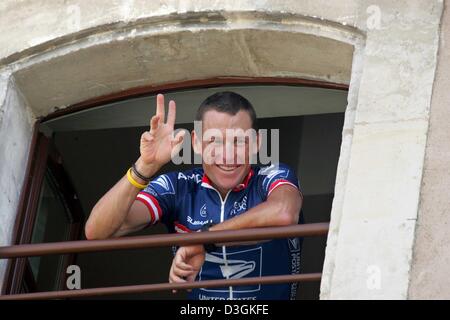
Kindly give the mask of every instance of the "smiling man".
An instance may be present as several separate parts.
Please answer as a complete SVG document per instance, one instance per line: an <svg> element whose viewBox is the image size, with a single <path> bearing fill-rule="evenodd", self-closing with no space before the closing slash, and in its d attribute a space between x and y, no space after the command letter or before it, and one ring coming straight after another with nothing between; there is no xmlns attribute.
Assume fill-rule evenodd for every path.
<svg viewBox="0 0 450 320"><path fill-rule="evenodd" d="M258 135L247 134L258 130L255 111L247 99L233 92L219 92L207 98L198 109L196 120L202 122L201 132L192 131L192 143L195 152L202 155L202 167L183 172L173 172L154 177L161 167L168 162L180 148L184 136L183 131L174 136L174 128L176 107L174 101L170 101L166 122L163 94L157 95L157 110L150 122L150 131L144 132L141 137L139 159L119 182L100 199L93 209L85 228L87 239L101 239L120 236L162 221L170 232L183 233L201 231L228 230L298 224L302 202L302 196L295 173L286 165L278 164L262 167L250 165L259 148L260 140ZM197 245L180 247L176 251L169 274L169 282L176 283L199 280L229 279L298 273L301 242L299 238L291 238L236 245ZM296 296L296 284L277 284L273 285L252 285L221 288L195 289L189 294L191 299L292 299Z"/></svg>

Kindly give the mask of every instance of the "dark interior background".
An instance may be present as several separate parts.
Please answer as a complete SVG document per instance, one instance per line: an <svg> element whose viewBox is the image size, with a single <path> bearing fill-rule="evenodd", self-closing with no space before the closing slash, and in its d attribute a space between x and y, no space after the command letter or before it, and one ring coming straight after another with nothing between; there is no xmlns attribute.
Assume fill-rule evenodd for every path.
<svg viewBox="0 0 450 320"><path fill-rule="evenodd" d="M280 161L287 163L296 170L305 196L303 210L305 223L324 222L329 221L333 196L337 164L340 150L344 113L334 113L286 117L264 118L259 120L259 128L280 129ZM78 194L86 219L98 199L121 178L129 167L139 157L139 138L146 127L130 127L109 129L55 132L54 141L62 157L64 166ZM170 248L154 248L150 249L78 254L75 263L81 267L82 288L155 283L167 282L172 257ZM321 272L325 253L326 237L309 237L304 240L301 261L301 273ZM184 299L185 293L174 294L167 292L159 292L137 295L115 295L106 298L111 299ZM299 283L297 299L318 299L320 283ZM133 235L146 235L166 232L165 226L159 225ZM167 164L162 171L183 170L192 166L176 166ZM192 124L180 124L176 126L192 130Z"/></svg>

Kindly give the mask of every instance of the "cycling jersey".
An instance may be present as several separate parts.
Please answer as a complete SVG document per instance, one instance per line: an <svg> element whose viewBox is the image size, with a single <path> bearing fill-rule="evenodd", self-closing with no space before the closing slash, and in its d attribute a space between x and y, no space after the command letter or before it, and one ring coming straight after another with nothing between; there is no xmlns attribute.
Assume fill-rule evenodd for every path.
<svg viewBox="0 0 450 320"><path fill-rule="evenodd" d="M272 191L282 185L290 185L300 190L296 174L286 165L281 164L262 167L252 167L243 182L228 192L224 200L212 184L201 168L180 172L173 172L161 175L155 178L143 191L138 194L137 199L145 204L149 211L151 219L150 224L163 222L171 233L183 233L199 231L203 225L210 223L216 224L244 213L251 208L265 201ZM275 239L250 245L230 246L221 246L215 251L206 254L205 261L198 275L196 280L229 279L275 275L298 274L300 265L301 238L290 238L288 239ZM297 283L285 284L234 286L233 287L193 289L189 296L190 299L247 299L251 300L264 299L295 299Z"/></svg>

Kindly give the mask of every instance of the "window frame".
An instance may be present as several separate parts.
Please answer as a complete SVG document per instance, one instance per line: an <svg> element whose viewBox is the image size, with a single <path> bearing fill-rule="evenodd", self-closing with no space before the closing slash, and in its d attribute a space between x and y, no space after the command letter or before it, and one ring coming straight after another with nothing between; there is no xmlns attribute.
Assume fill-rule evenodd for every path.
<svg viewBox="0 0 450 320"><path fill-rule="evenodd" d="M15 226L13 233L14 244L20 244L31 243L33 231L37 215L40 195L47 170L51 172L53 182L69 211L71 219L67 233L67 240L77 240L80 236L82 230L81 225L83 218L83 213L75 192L71 184L69 179L62 166L60 157L53 145L51 139L38 131L38 121L35 125L29 160L27 166L26 180L22 190ZM21 293L28 288L32 290L37 287L35 281L28 258L9 259L8 261L2 294L16 294ZM61 271L66 269L69 265L74 263L76 256L75 254L65 254L61 260ZM62 271L57 280L57 289L63 289L67 275Z"/></svg>
<svg viewBox="0 0 450 320"><path fill-rule="evenodd" d="M46 137L43 133L39 132L40 124L45 121L111 103L158 93L167 93L182 90L224 86L225 85L280 85L312 87L349 91L349 85L337 83L299 78L277 77L216 77L205 79L184 81L155 86L147 86L134 88L87 100L56 111L38 119L34 124L32 137L25 176L19 201L13 233L12 240L13 245L30 243L33 228L35 221L39 196L47 165L47 161L51 156L51 142L52 138ZM26 264L27 258L8 259L2 291L2 295L16 294L20 293L22 283L25 278L29 276L26 271ZM71 231L72 240L79 238L82 228L81 223L73 225ZM71 254L65 263L67 266L75 260L75 255Z"/></svg>

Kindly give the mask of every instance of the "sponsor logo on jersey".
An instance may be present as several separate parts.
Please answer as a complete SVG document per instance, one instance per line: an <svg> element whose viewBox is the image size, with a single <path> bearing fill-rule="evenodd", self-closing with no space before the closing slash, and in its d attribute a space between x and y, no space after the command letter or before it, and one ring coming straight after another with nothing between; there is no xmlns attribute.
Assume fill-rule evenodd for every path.
<svg viewBox="0 0 450 320"><path fill-rule="evenodd" d="M245 212L247 209L247 197L246 195L241 199L243 200L234 202L233 207L230 212L230 216L236 215L240 213Z"/></svg>
<svg viewBox="0 0 450 320"><path fill-rule="evenodd" d="M284 179L288 178L289 170L284 169L277 165L272 164L272 165L263 168L259 171L258 175L263 175L267 176L264 179L262 184L264 189L267 190L275 179L280 179L280 178Z"/></svg>
<svg viewBox="0 0 450 320"><path fill-rule="evenodd" d="M201 181L202 177L202 175L200 174L196 174L194 173L190 175L185 175L184 173L180 172L178 174L178 180L182 179L187 181L189 180L193 180L197 183Z"/></svg>
<svg viewBox="0 0 450 320"><path fill-rule="evenodd" d="M159 186L162 191L157 193L160 195L169 194L175 194L175 191L171 181L170 180L167 175L162 175L157 178L157 179L152 181L150 184L154 186L154 187Z"/></svg>
<svg viewBox="0 0 450 320"><path fill-rule="evenodd" d="M207 217L206 204L203 204L203 205L200 210L200 216L204 218L206 218Z"/></svg>
<svg viewBox="0 0 450 320"><path fill-rule="evenodd" d="M222 253L217 252L207 253L205 257L205 261L199 275L199 280L222 279L239 279L245 277L261 277L262 273L262 247L259 247L251 249L234 252L226 253L225 258ZM261 285L252 285L233 287L233 292L240 293L260 291ZM229 287L224 288L214 288L208 289L202 288L201 290L208 292L229 292Z"/></svg>
<svg viewBox="0 0 450 320"><path fill-rule="evenodd" d="M187 216L187 222L192 225L197 226L202 226L209 223L212 223L212 220L208 220L202 221L198 220L194 220L191 216Z"/></svg>
<svg viewBox="0 0 450 320"><path fill-rule="evenodd" d="M288 238L288 242L289 246L291 252L299 252L300 250L300 243L298 238Z"/></svg>

